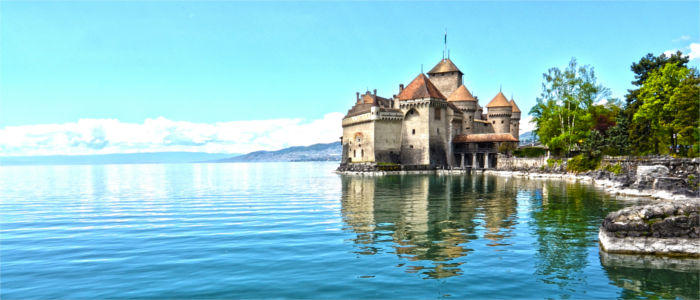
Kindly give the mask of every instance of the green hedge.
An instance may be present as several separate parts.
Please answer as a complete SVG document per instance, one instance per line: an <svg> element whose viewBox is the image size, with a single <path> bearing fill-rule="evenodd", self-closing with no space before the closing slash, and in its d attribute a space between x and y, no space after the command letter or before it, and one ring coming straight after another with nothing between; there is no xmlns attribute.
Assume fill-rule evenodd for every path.
<svg viewBox="0 0 700 300"><path fill-rule="evenodd" d="M543 156L546 154L546 150L542 148L536 147L525 147L517 149L512 153L517 157L538 157Z"/></svg>
<svg viewBox="0 0 700 300"><path fill-rule="evenodd" d="M600 158L594 158L588 157L582 153L571 158L567 162L567 171L574 172L583 172L593 170L597 168L601 160Z"/></svg>

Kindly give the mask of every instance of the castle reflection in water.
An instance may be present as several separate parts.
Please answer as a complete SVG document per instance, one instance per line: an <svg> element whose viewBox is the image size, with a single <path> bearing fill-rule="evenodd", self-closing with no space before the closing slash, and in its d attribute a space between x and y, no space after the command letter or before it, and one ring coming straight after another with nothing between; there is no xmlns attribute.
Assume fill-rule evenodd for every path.
<svg viewBox="0 0 700 300"><path fill-rule="evenodd" d="M469 242L483 237L497 252L499 247L508 246L507 238L512 236L512 230L517 218L517 192L522 190L523 182L519 182L519 189L514 184L515 179L491 176L447 176L407 175L370 177L360 176L342 176L342 209L344 220L356 236L357 253L369 255L384 251L390 251L409 262L398 266L405 267L408 272L418 272L432 278L443 278L462 274L461 265L456 259L467 255L474 250L469 247ZM541 193L541 189L529 189L534 192Z"/></svg>

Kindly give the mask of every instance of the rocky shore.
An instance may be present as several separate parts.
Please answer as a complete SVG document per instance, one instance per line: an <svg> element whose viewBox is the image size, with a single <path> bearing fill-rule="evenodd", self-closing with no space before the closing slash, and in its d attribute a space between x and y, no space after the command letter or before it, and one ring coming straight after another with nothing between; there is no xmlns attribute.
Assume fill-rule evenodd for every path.
<svg viewBox="0 0 700 300"><path fill-rule="evenodd" d="M526 159L498 157L504 162L499 164L499 169L485 172L508 176L518 176L532 178L555 178L576 181L585 181L604 187L606 191L616 195L649 197L668 200L683 200L700 198L700 173L700 158L674 158L666 156L652 156L650 157L609 157L602 160L600 169L581 173L571 173L566 171L566 162L561 161L549 164L544 164L542 159L539 164L534 164Z"/></svg>
<svg viewBox="0 0 700 300"><path fill-rule="evenodd" d="M679 202L666 202L649 205L628 207L608 214L603 221L599 231L599 238L601 249L606 252L619 253L652 254L659 255L700 257L700 217L697 213L700 209L700 201L692 200Z"/></svg>

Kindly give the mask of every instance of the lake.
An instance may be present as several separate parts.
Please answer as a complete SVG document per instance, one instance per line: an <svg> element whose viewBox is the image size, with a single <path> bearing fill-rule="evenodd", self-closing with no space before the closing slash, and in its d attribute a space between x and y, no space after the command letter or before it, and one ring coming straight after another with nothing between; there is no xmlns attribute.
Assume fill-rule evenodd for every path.
<svg viewBox="0 0 700 300"><path fill-rule="evenodd" d="M591 185L553 180L532 180L484 175L416 175L365 177L339 175L332 172L338 163L318 162L291 163L167 164L44 166L0 166L0 295L1 299L62 298L545 298L699 298L699 260L600 254L597 241L598 227L608 212L649 200L616 198Z"/></svg>

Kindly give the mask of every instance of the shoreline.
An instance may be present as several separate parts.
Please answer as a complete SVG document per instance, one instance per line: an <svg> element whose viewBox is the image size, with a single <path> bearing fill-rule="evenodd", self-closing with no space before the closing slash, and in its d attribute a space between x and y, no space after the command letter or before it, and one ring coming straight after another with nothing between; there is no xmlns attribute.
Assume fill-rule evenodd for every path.
<svg viewBox="0 0 700 300"><path fill-rule="evenodd" d="M700 196L693 197L682 194L674 193L668 190L640 189L624 187L622 182L606 179L596 179L590 176L571 173L547 173L489 169L491 170L478 170L473 172L479 172L483 174L488 174L506 177L517 177L531 179L554 179L563 180L571 182L583 182L591 184L595 186L602 187L604 191L610 194L629 197L642 197L651 198L657 200L680 201L700 201ZM454 175L473 174L472 170L456 170L412 170L390 171L343 171L333 170L335 174L354 176L366 176L370 177L392 175Z"/></svg>
<svg viewBox="0 0 700 300"><path fill-rule="evenodd" d="M624 183L607 179L596 179L590 176L583 175L579 175L572 173L532 173L520 171L496 170L486 170L483 174L491 174L510 177L522 177L530 179L557 179L576 182L584 182L589 183L595 186L602 187L605 192L615 195L633 197L645 197L652 198L656 200L679 201L700 201L700 197L693 197L682 194L674 193L668 190L640 189L622 187Z"/></svg>

